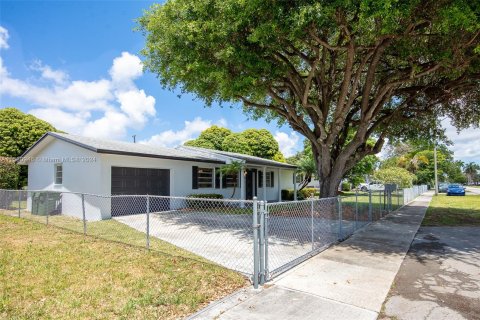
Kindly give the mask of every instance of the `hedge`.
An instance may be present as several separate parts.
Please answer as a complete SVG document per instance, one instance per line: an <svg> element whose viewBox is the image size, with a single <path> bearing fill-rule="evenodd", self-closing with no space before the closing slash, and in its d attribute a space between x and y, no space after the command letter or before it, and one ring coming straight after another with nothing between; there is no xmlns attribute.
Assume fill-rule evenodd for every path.
<svg viewBox="0 0 480 320"><path fill-rule="evenodd" d="M191 200L189 199L186 200L186 206L187 208L198 209L206 209L214 207L218 207L222 204L216 201L206 202L199 200L194 200L197 199L224 199L223 195L219 194L217 194L211 193L213 194L191 194L186 197L188 198L192 198Z"/></svg>
<svg viewBox="0 0 480 320"><path fill-rule="evenodd" d="M310 198L316 196L318 193L318 189L314 188L305 188L299 191L297 189L297 200L302 200ZM292 189L282 189L281 192L282 200L289 201L293 201L294 199L294 190Z"/></svg>

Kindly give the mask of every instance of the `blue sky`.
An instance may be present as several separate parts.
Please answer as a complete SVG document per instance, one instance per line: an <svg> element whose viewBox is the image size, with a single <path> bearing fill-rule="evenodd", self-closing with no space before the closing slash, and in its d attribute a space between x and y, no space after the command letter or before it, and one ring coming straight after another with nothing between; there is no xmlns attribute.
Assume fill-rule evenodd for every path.
<svg viewBox="0 0 480 320"><path fill-rule="evenodd" d="M138 140L168 146L174 146L198 135L200 131L213 124L223 125L235 131L251 128L268 128L275 136L285 154L290 155L302 146L302 139L288 127L277 128L277 124L248 120L239 108L221 108L217 106L206 109L201 101L188 94L178 97L179 92L163 90L155 76L149 73L140 74L139 53L144 44L144 39L140 32L134 32L135 21L154 1L0 1L0 24L7 32L6 46L1 50L2 66L8 74L2 76L10 84L2 87L0 107L14 106L50 122L60 129L73 133L130 141L134 133ZM114 60L116 64L115 80L112 74ZM140 113L139 119L132 120L132 116Z"/></svg>
<svg viewBox="0 0 480 320"><path fill-rule="evenodd" d="M236 132L248 128L267 128L274 134L284 154L289 156L302 147L302 138L287 126L279 128L273 123L248 120L239 108L205 108L202 102L189 95L178 96L178 92L164 91L153 74L142 74L140 52L145 42L140 32L134 32L135 21L154 1L9 1L1 0L0 5L0 107L14 106L48 121L66 132L99 137L130 141L135 133L138 141L167 146L174 146L197 136L200 131L213 124L223 125ZM454 148L456 157L466 161L480 161L480 151L470 142L480 136L479 130L468 130L459 135L446 123L448 133L456 143Z"/></svg>

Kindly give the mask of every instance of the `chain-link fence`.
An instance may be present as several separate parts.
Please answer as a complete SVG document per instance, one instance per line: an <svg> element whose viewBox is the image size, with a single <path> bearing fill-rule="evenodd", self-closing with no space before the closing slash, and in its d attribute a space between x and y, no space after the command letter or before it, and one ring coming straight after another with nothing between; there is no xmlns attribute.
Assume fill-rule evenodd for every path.
<svg viewBox="0 0 480 320"><path fill-rule="evenodd" d="M357 192L341 197L272 203L255 201L138 195L106 196L67 192L19 190L0 190L0 213L27 219L100 238L194 259L204 259L240 272L251 277L255 285L263 282L294 266L338 241L345 239L357 230L399 208L427 189L423 186L393 191Z"/></svg>

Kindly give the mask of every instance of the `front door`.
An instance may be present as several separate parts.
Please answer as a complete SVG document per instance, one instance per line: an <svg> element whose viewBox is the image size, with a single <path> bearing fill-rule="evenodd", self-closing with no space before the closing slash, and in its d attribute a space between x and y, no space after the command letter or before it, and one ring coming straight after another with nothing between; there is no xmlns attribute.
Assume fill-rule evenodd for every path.
<svg viewBox="0 0 480 320"><path fill-rule="evenodd" d="M246 183L246 200L252 200L254 196L257 196L257 170L255 169L247 169L247 173L245 181Z"/></svg>

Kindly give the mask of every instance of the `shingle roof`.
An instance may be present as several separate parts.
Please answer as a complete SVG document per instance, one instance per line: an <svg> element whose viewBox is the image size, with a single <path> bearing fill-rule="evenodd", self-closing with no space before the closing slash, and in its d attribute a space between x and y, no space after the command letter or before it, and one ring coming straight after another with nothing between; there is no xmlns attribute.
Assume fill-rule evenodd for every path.
<svg viewBox="0 0 480 320"><path fill-rule="evenodd" d="M176 149L187 150L200 151L204 154L221 155L231 158L243 161L250 164L255 164L260 165L281 167L290 168L294 169L297 166L289 164L276 161L248 155L237 153L222 151L208 149L196 147L185 146L181 146Z"/></svg>
<svg viewBox="0 0 480 320"><path fill-rule="evenodd" d="M233 160L240 160L252 164L267 165L281 167L295 168L295 166L270 160L239 154L213 150L190 147L169 148L142 144L100 139L76 135L52 132L49 132L41 138L21 156L17 162L21 162L21 158L26 156L30 152L42 141L48 137L56 138L68 142L97 153L115 154L135 156L170 159L177 160L206 162L223 164Z"/></svg>

